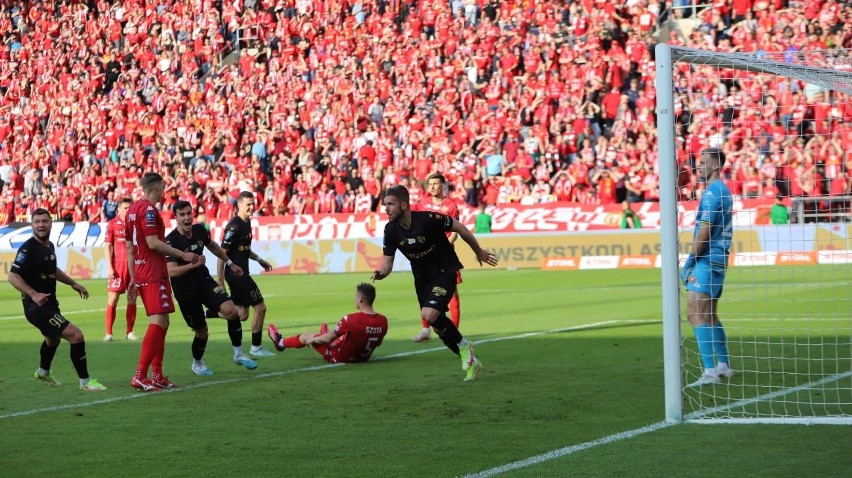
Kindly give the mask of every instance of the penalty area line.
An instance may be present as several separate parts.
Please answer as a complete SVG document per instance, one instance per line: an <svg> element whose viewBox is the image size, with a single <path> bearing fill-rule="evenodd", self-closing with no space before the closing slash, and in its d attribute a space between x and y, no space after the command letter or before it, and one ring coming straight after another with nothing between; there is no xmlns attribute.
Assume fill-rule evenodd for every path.
<svg viewBox="0 0 852 478"><path fill-rule="evenodd" d="M345 366L344 362L334 364L325 364L281 371L259 373L254 375L236 378L215 380L193 384L170 390L165 390L158 392L134 392L130 394L86 402L67 404L21 411L0 415L0 420L78 408L109 404L123 401L143 398L229 384L240 383L261 379L278 377L303 372L316 371ZM611 320L543 331L529 332L515 335L478 340L474 344L490 343L521 339L548 334L578 331L623 324L651 324L659 321L625 320ZM444 346L405 352L384 356L374 357L371 361L383 361L446 350Z"/></svg>
<svg viewBox="0 0 852 478"><path fill-rule="evenodd" d="M518 469L535 465L602 445L606 445L614 442L633 438L640 435L657 431L677 425L678 423L662 421L643 427L618 433L594 440L561 448L479 472L467 474L462 478L488 478ZM766 421L734 419L730 420L718 419L708 419L702 420L703 417L736 408L744 407L761 401L773 399L793 393L817 388L826 384L852 377L852 371L847 371L794 387L779 390L749 399L741 400L728 404L689 414L684 417L684 423L771 423ZM786 421L778 420L777 423L785 424L800 423L823 423L834 424L839 422L828 420L820 422L820 418L812 417L799 420Z"/></svg>
<svg viewBox="0 0 852 478"><path fill-rule="evenodd" d="M578 444L565 447L517 461L482 471L465 475L463 478L488 478L514 470L531 466L555 459L563 457L598 446L605 445L619 441L633 438L640 435L653 432L676 425L674 423L670 423L663 421L632 430L618 433L597 439Z"/></svg>

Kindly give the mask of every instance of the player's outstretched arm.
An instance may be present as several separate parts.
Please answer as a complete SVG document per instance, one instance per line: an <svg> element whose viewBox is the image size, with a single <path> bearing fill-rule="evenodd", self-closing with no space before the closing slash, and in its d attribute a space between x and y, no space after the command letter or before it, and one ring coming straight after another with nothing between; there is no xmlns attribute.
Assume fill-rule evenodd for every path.
<svg viewBox="0 0 852 478"><path fill-rule="evenodd" d="M337 337L336 333L333 331L328 332L328 333L320 335L315 335L311 333L307 333L304 341L306 345L319 344L327 344L333 342Z"/></svg>
<svg viewBox="0 0 852 478"><path fill-rule="evenodd" d="M161 240L155 235L148 235L145 238L147 244L150 249L165 256L177 257L182 259L185 262L194 264L199 262L203 265L206 261L205 256L182 251L170 246Z"/></svg>
<svg viewBox="0 0 852 478"><path fill-rule="evenodd" d="M371 278L372 281L381 280L387 277L392 271L394 260L394 256L383 256L381 265L379 269L374 271Z"/></svg>
<svg viewBox="0 0 852 478"><path fill-rule="evenodd" d="M115 250L112 242L105 241L104 245L105 249L105 254L107 269L107 275L109 280L114 280L116 277L116 273L113 265L115 258Z"/></svg>
<svg viewBox="0 0 852 478"><path fill-rule="evenodd" d="M256 261L264 270L268 272L272 270L272 265L253 251L250 251L249 258Z"/></svg>
<svg viewBox="0 0 852 478"><path fill-rule="evenodd" d="M453 222L452 231L457 233L469 246L475 254L480 264L484 263L493 267L497 265L498 263L496 256L491 252L482 248L473 234L470 230L458 221L454 219Z"/></svg>
<svg viewBox="0 0 852 478"><path fill-rule="evenodd" d="M14 272L8 272L8 280L13 287L23 294L31 298L37 305L42 306L48 301L50 294L38 292L28 285L24 279L18 274Z"/></svg>
<svg viewBox="0 0 852 478"><path fill-rule="evenodd" d="M230 261L225 250L216 242L211 240L207 246L208 249L219 259L217 262L217 274L221 264L227 265L236 276L241 276L243 272L242 268Z"/></svg>
<svg viewBox="0 0 852 478"><path fill-rule="evenodd" d="M64 271L57 267L56 270L56 280L72 287L83 299L88 299L89 294L86 288L67 275Z"/></svg>

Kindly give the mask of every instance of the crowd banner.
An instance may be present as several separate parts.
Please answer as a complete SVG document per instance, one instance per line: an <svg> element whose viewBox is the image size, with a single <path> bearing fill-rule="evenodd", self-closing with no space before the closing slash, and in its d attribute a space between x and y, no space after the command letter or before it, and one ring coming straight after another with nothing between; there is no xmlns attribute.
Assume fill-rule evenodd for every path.
<svg viewBox="0 0 852 478"><path fill-rule="evenodd" d="M548 233L620 230L622 210L621 204L601 205L590 205L571 203L548 203L535 205L504 204L487 209L492 216L492 232L496 234L507 233ZM277 241L381 238L387 219L386 214L379 213L349 214L300 215L252 218L254 239ZM90 247L103 245L106 229L104 223L68 223L55 221L50 238L57 247ZM766 211L773 201L767 199L735 201L734 226L749 227L766 223ZM17 249L31 235L29 223L14 223L0 228L0 251ZM660 223L659 203L647 202L633 204L634 211L638 213L645 230L657 230ZM692 229L698 202L679 203L680 213L679 222L681 228ZM473 231L477 209L461 206L460 221ZM214 220L208 224L213 240L221 241L226 221ZM169 229L174 227L174 221L166 221Z"/></svg>
<svg viewBox="0 0 852 478"><path fill-rule="evenodd" d="M541 268L551 270L603 269L631 269L660 267L661 244L658 232L651 230L620 230L583 232L487 234L478 235L481 245L496 254L500 268ZM797 226L765 226L734 230L730 265L757 265L852 264L852 224L808 224ZM272 274L365 273L365 277L380 266L383 254L381 237L357 238L281 240L259 239L253 245L253 250L273 265ZM76 279L106 279L106 262L103 246L66 247L57 247L58 265ZM456 247L457 255L469 270L480 268L469 246L460 241ZM0 251L0 279L5 280L14 257L14 250ZM95 237L72 227L69 233L63 228L58 237L60 241L72 238ZM691 243L691 231L681 232L681 254L687 255ZM395 271L410 271L410 263L399 253L395 259ZM215 272L217 258L205 250L209 269ZM266 274L253 260L250 264L252 274Z"/></svg>

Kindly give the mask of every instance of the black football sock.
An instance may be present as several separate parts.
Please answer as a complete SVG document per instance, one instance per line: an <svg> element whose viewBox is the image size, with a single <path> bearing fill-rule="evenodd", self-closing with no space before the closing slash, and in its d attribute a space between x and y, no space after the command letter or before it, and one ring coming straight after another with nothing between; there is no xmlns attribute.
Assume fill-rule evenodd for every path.
<svg viewBox="0 0 852 478"><path fill-rule="evenodd" d="M40 368L46 371L50 370L52 362L58 348L59 344L55 346L51 346L46 343L46 341L43 341L40 351Z"/></svg>
<svg viewBox="0 0 852 478"><path fill-rule="evenodd" d="M262 344L262 339L263 333L261 332L252 332L251 337L252 347L260 347Z"/></svg>
<svg viewBox="0 0 852 478"><path fill-rule="evenodd" d="M85 348L85 342L83 342L70 344L70 357L73 365L80 379L85 379L90 377L87 369L87 360Z"/></svg>
<svg viewBox="0 0 852 478"><path fill-rule="evenodd" d="M196 336L193 340L191 347L193 359L198 360L202 359L205 351L208 338L202 339Z"/></svg>
<svg viewBox="0 0 852 478"><path fill-rule="evenodd" d="M458 355L460 352L458 344L462 339L462 335L445 313L442 313L434 323L432 327L436 330L437 334L441 339L445 346Z"/></svg>
<svg viewBox="0 0 852 478"><path fill-rule="evenodd" d="M227 324L228 334L230 338L232 346L237 347L241 347L243 332L242 334L241 321L238 319L231 320L227 320Z"/></svg>

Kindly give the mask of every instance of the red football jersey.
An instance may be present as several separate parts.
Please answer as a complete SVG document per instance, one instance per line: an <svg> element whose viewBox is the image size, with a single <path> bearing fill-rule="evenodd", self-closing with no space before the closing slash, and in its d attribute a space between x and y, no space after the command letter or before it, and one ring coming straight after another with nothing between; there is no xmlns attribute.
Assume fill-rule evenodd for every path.
<svg viewBox="0 0 852 478"><path fill-rule="evenodd" d="M435 204L431 196L425 195L427 196L423 197L418 205L417 210L422 211L431 211L440 213L451 217L457 220L459 219L459 214L458 207L454 200L447 197L444 198L440 204Z"/></svg>
<svg viewBox="0 0 852 478"><path fill-rule="evenodd" d="M150 249L145 238L149 236L156 235L161 241L165 242L165 227L162 218L153 204L145 198L134 203L127 212L126 229L126 237L131 239L136 248L135 253L135 280L138 285L168 279L166 260L165 256Z"/></svg>
<svg viewBox="0 0 852 478"><path fill-rule="evenodd" d="M459 220L459 213L457 203L448 197L445 197L440 204L435 204L432 197L427 194L426 196L422 198L416 210L421 211L434 211L451 217L454 219ZM446 236L448 237L453 233L447 231Z"/></svg>
<svg viewBox="0 0 852 478"><path fill-rule="evenodd" d="M114 254L114 258L107 258L108 260L112 259L113 267L117 264L127 264L126 241L126 225L124 220L117 216L107 223L107 230L105 240L105 242L113 245Z"/></svg>
<svg viewBox="0 0 852 478"><path fill-rule="evenodd" d="M335 331L338 337L330 346L335 362L363 362L368 360L376 347L380 346L387 331L387 317L377 313L372 315L361 312L345 315L336 326Z"/></svg>

